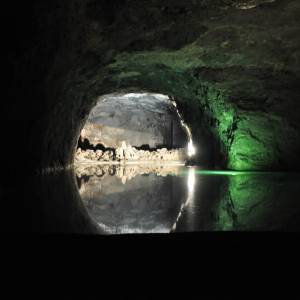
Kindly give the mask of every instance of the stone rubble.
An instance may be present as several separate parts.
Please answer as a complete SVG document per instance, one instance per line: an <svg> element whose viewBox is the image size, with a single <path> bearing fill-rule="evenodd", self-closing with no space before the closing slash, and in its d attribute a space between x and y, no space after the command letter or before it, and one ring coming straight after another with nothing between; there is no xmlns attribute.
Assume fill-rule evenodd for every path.
<svg viewBox="0 0 300 300"><path fill-rule="evenodd" d="M114 150L116 151L108 150L104 151L100 150L95 151L90 149L84 150L78 148L75 155L75 160L79 162L82 161L92 161L109 162L114 161L118 162L135 161L186 161L186 154L185 149L175 149L169 150L165 148L158 149L155 151L139 150L132 146L127 144L123 141L120 147Z"/></svg>

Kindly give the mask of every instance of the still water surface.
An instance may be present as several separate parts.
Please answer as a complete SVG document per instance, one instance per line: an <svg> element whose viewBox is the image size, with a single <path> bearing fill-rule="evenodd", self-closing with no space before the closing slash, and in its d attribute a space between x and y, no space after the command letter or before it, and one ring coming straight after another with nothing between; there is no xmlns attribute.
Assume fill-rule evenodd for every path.
<svg viewBox="0 0 300 300"><path fill-rule="evenodd" d="M109 165L87 166L82 165L75 168L79 193L88 214L102 231L108 234L141 233L162 233L212 231L300 231L300 196L300 175L296 173L265 173L231 172L209 172L196 167L190 167L170 165L129 165L123 166Z"/></svg>

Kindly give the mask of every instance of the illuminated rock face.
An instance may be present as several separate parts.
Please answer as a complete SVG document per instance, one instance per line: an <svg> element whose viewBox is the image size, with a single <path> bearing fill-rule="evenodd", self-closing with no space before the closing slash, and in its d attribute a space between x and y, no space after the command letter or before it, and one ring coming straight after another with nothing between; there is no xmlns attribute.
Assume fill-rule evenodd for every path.
<svg viewBox="0 0 300 300"><path fill-rule="evenodd" d="M81 140L88 139L92 145L102 144L107 147L116 148L121 146L122 141L126 141L127 144L137 147L147 145L151 148L165 147L172 148L184 148L188 142L187 134L181 125L179 117L176 112L174 107L167 96L143 93L145 94L107 95L99 98L96 106L92 110L86 123L81 133Z"/></svg>
<svg viewBox="0 0 300 300"><path fill-rule="evenodd" d="M125 146L117 148L113 150L105 150L107 151L89 149L85 150L78 148L75 154L75 162L84 162L88 163L99 162L116 162L120 163L133 162L169 162L179 162L184 163L187 158L187 152L185 148L179 149L173 149L169 150L165 148L158 149L153 151L139 150L134 147L125 144Z"/></svg>
<svg viewBox="0 0 300 300"><path fill-rule="evenodd" d="M3 115L15 117L13 121L22 120L17 143L24 145L22 158L18 153L18 147L12 147L17 160L16 165L31 169L70 165L73 160L73 154L80 132L89 113L99 96L114 92L154 92L169 95L176 101L178 108L191 129L198 155L195 159L200 163L206 162L209 167L227 168L239 170L300 169L300 104L299 100L300 94L300 4L299 0L275 1L184 1L180 0L164 1L111 1L81 0L61 2L57 0L36 2L33 7L20 8L19 22L24 21L14 36L21 37L12 42L19 43L11 53L13 60L11 68L15 77L10 87L15 101L10 101ZM27 19L33 20L28 26ZM32 27L35 33L30 34Z"/></svg>

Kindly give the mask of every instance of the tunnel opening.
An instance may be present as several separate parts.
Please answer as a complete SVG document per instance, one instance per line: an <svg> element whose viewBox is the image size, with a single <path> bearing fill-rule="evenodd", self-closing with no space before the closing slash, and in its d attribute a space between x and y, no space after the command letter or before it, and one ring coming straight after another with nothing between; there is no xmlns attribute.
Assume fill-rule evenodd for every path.
<svg viewBox="0 0 300 300"><path fill-rule="evenodd" d="M151 162L185 164L196 152L193 142L191 130L184 121L177 107L176 102L165 95L153 93L117 93L104 95L98 98L87 119L80 133L76 148L74 159L75 163L110 163L114 164L127 163L149 163Z"/></svg>

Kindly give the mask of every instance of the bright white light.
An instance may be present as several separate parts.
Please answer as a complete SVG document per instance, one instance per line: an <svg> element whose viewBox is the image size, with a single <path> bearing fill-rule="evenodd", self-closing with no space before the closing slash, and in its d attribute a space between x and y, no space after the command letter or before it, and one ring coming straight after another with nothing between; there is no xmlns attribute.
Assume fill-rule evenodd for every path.
<svg viewBox="0 0 300 300"><path fill-rule="evenodd" d="M192 199L194 191L195 181L195 170L194 168L190 168L188 172L188 179L187 183L188 189L188 198L187 202L188 202Z"/></svg>
<svg viewBox="0 0 300 300"><path fill-rule="evenodd" d="M190 157L194 155L195 155L196 151L195 146L194 148L193 142L191 139L188 144L188 156Z"/></svg>
<svg viewBox="0 0 300 300"><path fill-rule="evenodd" d="M158 99L163 100L169 100L169 97L165 95L161 94L153 93L128 93L123 95L120 97L125 98L139 98L148 96L152 96ZM116 97L118 97L117 95Z"/></svg>
<svg viewBox="0 0 300 300"><path fill-rule="evenodd" d="M169 101L170 100L168 96L161 94L149 94L152 95L156 98L162 100L168 100Z"/></svg>
<svg viewBox="0 0 300 300"><path fill-rule="evenodd" d="M187 155L190 157L196 154L196 150L193 144L191 131L190 129L185 122L184 122L182 117L177 108L177 105L175 101L171 101L171 102L175 108L176 111L178 116L179 116L180 121L182 126L185 130L188 136L189 142L188 141L187 151Z"/></svg>
<svg viewBox="0 0 300 300"><path fill-rule="evenodd" d="M175 222L172 227L171 231L175 231L178 222L182 214L184 209L193 201L194 195L195 179L195 169L193 168L189 168L188 172L187 185L187 198L185 203L181 205L180 211Z"/></svg>
<svg viewBox="0 0 300 300"><path fill-rule="evenodd" d="M143 97L147 95L146 93L128 93L121 96L123 98L138 98Z"/></svg>

